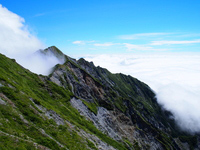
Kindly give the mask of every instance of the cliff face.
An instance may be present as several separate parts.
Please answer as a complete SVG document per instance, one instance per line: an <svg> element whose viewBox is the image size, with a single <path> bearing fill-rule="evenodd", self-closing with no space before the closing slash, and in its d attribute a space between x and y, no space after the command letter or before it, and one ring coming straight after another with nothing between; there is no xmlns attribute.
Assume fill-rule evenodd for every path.
<svg viewBox="0 0 200 150"><path fill-rule="evenodd" d="M27 147L31 145L36 149L43 149L47 148L56 149L160 149L198 149L198 136L192 136L180 131L176 126L174 122L170 117L171 114L161 109L156 100L155 95L149 87L144 83L132 77L121 74L113 74L101 67L95 67L92 62L88 62L83 59L75 60L65 55L55 47L51 47L41 52L44 55L50 52L59 58L65 59L65 63L54 67L52 72L48 77L36 75L21 67L12 60L0 55L2 62L0 66L0 98L1 118L0 135L11 142L16 138L18 139L17 146ZM2 144L5 145L4 139Z"/></svg>

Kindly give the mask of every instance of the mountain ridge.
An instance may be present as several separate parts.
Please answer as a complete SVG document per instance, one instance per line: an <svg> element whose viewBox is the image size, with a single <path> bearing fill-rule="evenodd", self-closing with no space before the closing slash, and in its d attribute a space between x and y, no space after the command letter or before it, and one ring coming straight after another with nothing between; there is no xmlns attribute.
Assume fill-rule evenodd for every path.
<svg viewBox="0 0 200 150"><path fill-rule="evenodd" d="M17 129L14 132L31 136L34 142L46 147L53 149L67 148L68 149L76 149L73 144L67 144L66 138L63 137L59 130L65 131L64 135L73 142L83 141L78 144L82 149L109 149L191 149L198 148L199 143L196 139L200 137L190 135L183 132L179 131L174 122L170 117L170 112L163 111L155 99L155 95L147 85L132 77L121 74L112 74L106 69L99 67L95 67L92 62L88 62L82 58L78 60L73 59L63 54L60 50L53 46L44 50L44 53L53 52L56 57L65 56L65 63L56 65L53 69L52 73L48 76L37 75L32 73L16 64L16 62L0 55L2 63L0 66L1 71L0 78L0 97L1 115L5 120L1 121L0 131L11 134L9 130L13 126L12 118L8 119L11 123L11 126L6 123L7 115L1 112L8 113L3 106L8 108L14 112L10 116L18 116L17 119L22 125L16 125ZM42 133L42 136L36 136L24 130L27 123L32 127L35 127L35 132ZM77 137L66 136L67 133L71 134L76 133ZM24 113L21 109L22 106L27 109ZM45 127L44 124L52 125L54 127ZM5 146L5 140L3 140L2 146ZM27 143L22 146L26 149ZM54 131L52 134L50 130ZM6 124L8 129L5 128Z"/></svg>

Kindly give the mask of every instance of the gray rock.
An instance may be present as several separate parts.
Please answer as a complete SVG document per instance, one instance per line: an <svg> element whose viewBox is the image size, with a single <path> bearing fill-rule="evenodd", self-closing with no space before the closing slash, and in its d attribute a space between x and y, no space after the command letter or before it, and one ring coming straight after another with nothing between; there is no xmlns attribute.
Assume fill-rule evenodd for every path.
<svg viewBox="0 0 200 150"><path fill-rule="evenodd" d="M0 82L0 87L4 87L3 86Z"/></svg>
<svg viewBox="0 0 200 150"><path fill-rule="evenodd" d="M2 105L6 105L6 102L0 98L0 104Z"/></svg>
<svg viewBox="0 0 200 150"><path fill-rule="evenodd" d="M80 113L80 114L84 116L89 120L93 122L97 129L98 129L109 136L115 140L120 141L122 141L123 137L129 138L130 143L131 141L133 145L135 141L137 141L141 149L144 150L148 149L155 150L159 149L162 150L162 146L156 141L152 135L141 135L139 130L136 129L129 118L123 114L119 112L110 111L103 107L98 107L98 111L96 115L88 109L80 99L72 98L70 101L72 106L77 109ZM150 146L148 147L144 146L146 145ZM104 149L104 147L101 148Z"/></svg>
<svg viewBox="0 0 200 150"><path fill-rule="evenodd" d="M65 123L65 122L56 112L52 110L48 110L44 107L40 105L37 105L32 98L29 98L37 108L43 112L48 119L53 119L56 123L58 125L64 125Z"/></svg>
<svg viewBox="0 0 200 150"><path fill-rule="evenodd" d="M86 138L95 144L96 147L100 150L116 150L116 149L106 143L101 140L96 136L92 134L90 134L82 130L80 130L79 133L79 135L85 137Z"/></svg>
<svg viewBox="0 0 200 150"><path fill-rule="evenodd" d="M45 113L45 117L46 115L49 119L53 119L56 123L58 125L63 125L66 123L64 121L55 111L51 110L47 110Z"/></svg>
<svg viewBox="0 0 200 150"><path fill-rule="evenodd" d="M22 114L19 114L20 118L25 124L29 124L29 122L24 118Z"/></svg>
<svg viewBox="0 0 200 150"><path fill-rule="evenodd" d="M84 105L82 101L78 99L72 98L70 101L73 107L74 107L79 111L81 115L85 116L87 119L92 121L96 127L104 133L108 134L110 137L116 140L121 140L121 136L118 135L113 129L114 125L115 126L112 121L112 117L109 111L108 111L104 108L103 107L99 107L98 110L97 115L96 115L87 108L88 107Z"/></svg>

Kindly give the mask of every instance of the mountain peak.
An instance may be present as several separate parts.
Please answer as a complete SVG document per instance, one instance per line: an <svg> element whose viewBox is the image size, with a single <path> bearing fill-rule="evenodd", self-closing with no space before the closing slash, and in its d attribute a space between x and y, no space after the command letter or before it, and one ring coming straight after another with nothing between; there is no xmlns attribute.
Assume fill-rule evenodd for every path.
<svg viewBox="0 0 200 150"><path fill-rule="evenodd" d="M45 49L41 52L43 52L43 54L49 55L50 54L51 55L52 54L58 58L63 57L65 56L61 50L59 50L56 46L53 46L49 47Z"/></svg>

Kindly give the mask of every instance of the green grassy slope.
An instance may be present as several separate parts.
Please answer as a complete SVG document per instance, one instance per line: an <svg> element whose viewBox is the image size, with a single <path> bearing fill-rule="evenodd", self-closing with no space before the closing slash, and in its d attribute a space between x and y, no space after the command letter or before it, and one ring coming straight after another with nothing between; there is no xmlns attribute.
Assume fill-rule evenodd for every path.
<svg viewBox="0 0 200 150"><path fill-rule="evenodd" d="M0 54L0 125L0 149L43 149L47 147L51 149L73 149L77 150L92 149L96 149L94 143L79 135L77 131L83 130L98 137L103 141L119 149L126 149L124 145L113 140L100 132L100 131L96 129L94 125L79 114L77 110L70 105L69 101L74 95L66 88L64 89L49 81L48 77L40 76L36 75L25 69L16 63L15 60L9 59L3 55ZM49 115L57 114L63 120L63 124L58 124L54 118L50 119L44 114L48 112L55 112Z"/></svg>

